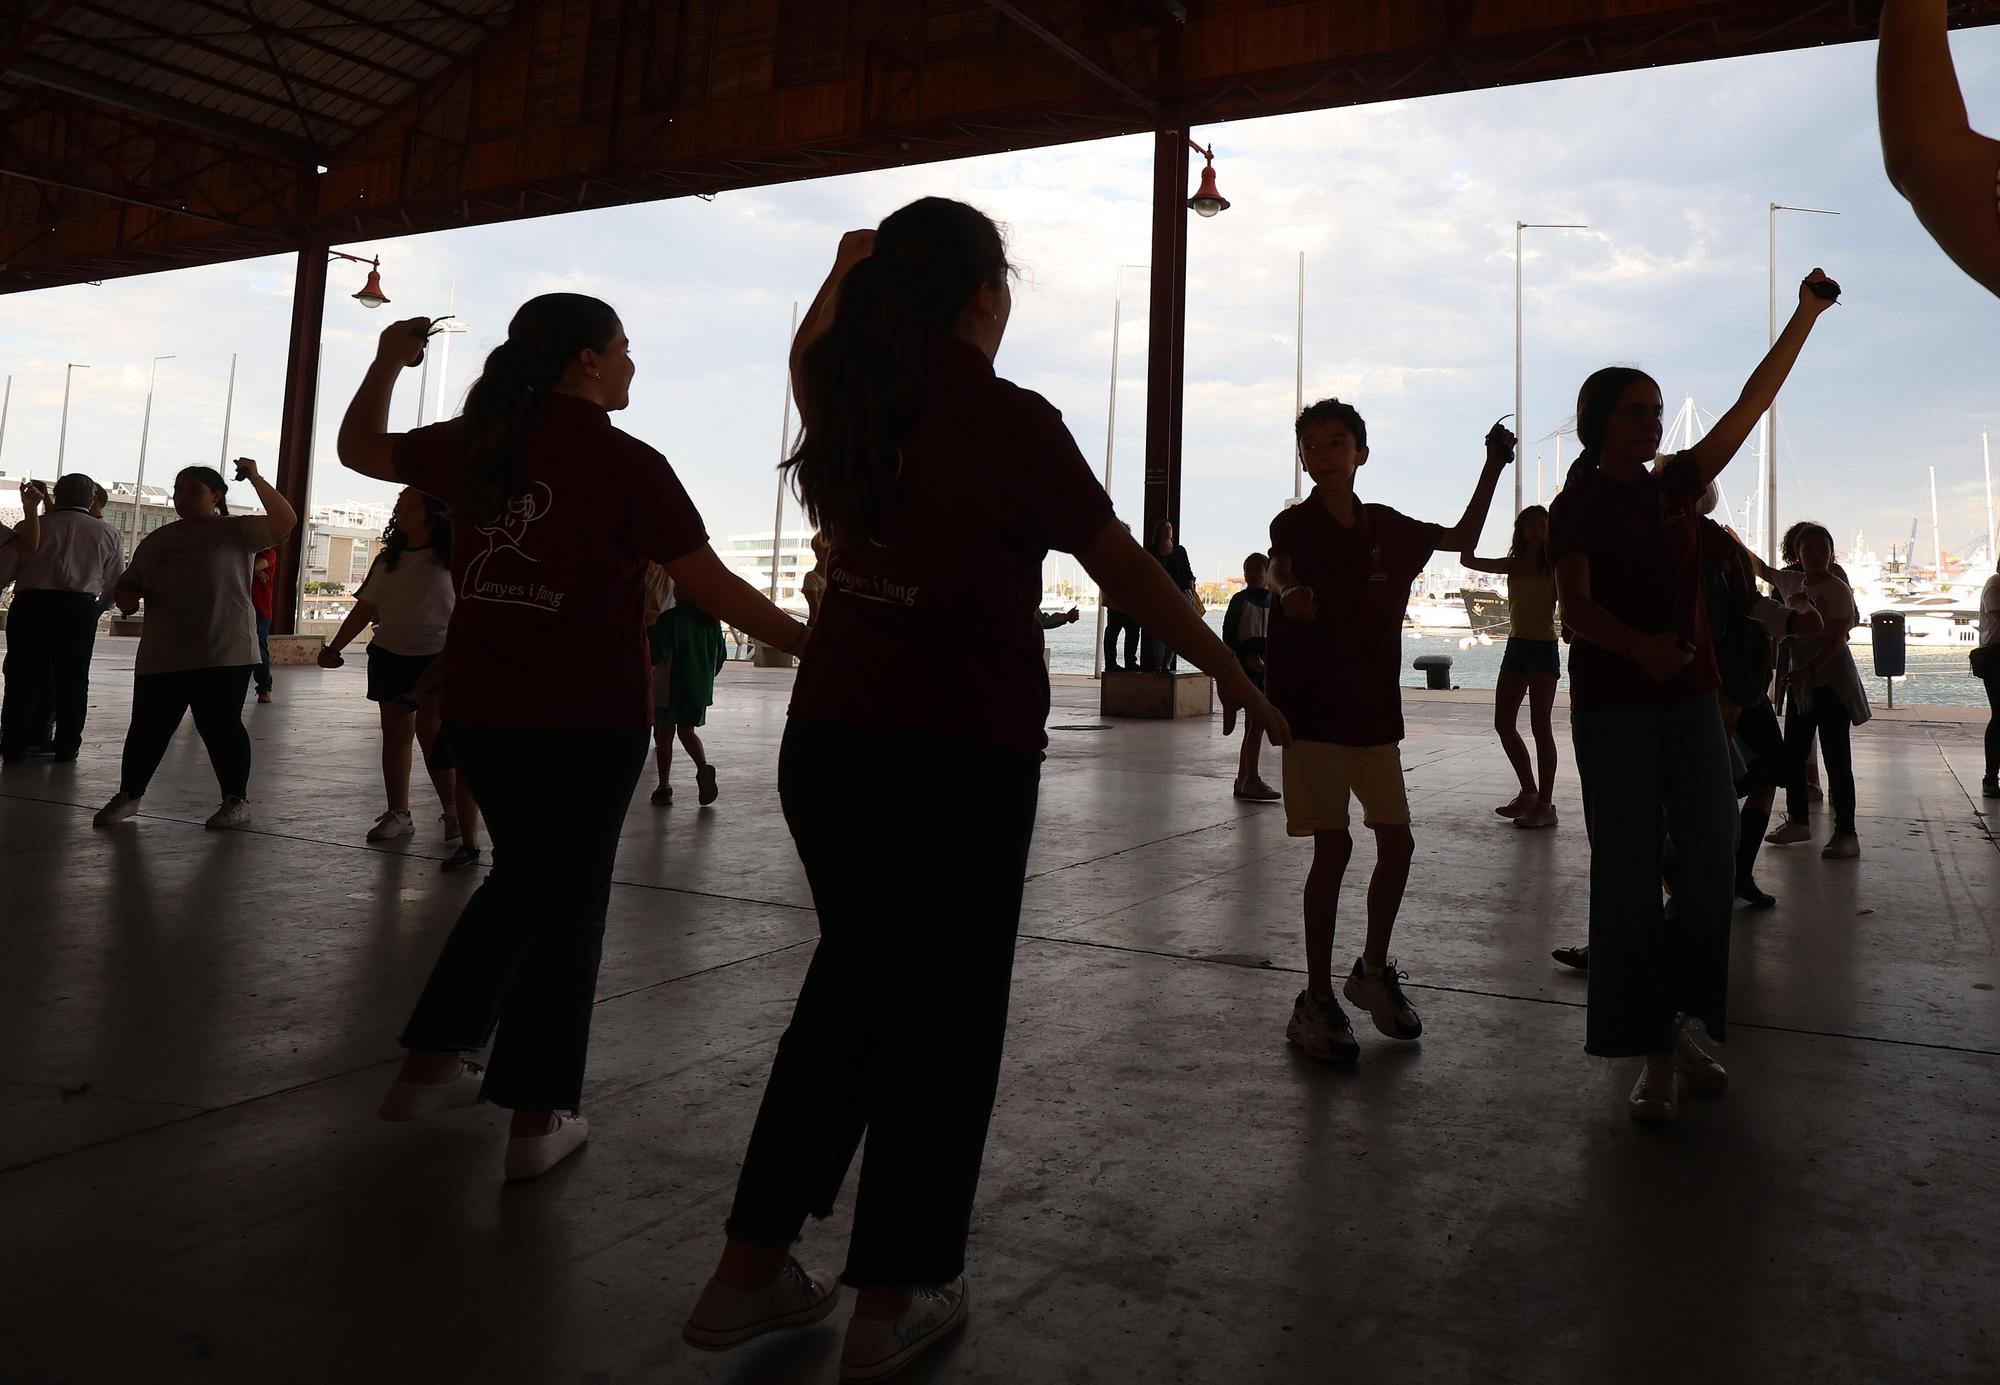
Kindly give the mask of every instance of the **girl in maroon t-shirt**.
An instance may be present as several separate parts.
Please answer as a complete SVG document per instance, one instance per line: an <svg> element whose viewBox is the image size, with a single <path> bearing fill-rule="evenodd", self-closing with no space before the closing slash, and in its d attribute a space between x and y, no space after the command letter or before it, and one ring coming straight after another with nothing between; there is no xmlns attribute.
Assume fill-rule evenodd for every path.
<svg viewBox="0 0 2000 1385"><path fill-rule="evenodd" d="M393 388L404 367L420 358L432 321L421 317L391 325L342 423L338 451L349 470L414 487L447 503L452 520L452 573L458 588L443 656L443 742L484 813L494 848L494 867L459 917L401 1038L407 1056L377 1114L408 1121L482 1100L513 1110L505 1162L508 1179L536 1177L585 1143L589 1127L578 1112L610 885L621 828L651 740L650 664L643 624L645 567L655 561L706 608L762 641L796 653L807 631L726 569L710 547L699 515L664 457L610 423L609 413L627 407L634 369L624 328L609 304L565 292L533 298L516 313L455 420L397 436L386 427ZM464 1057L494 1039L489 1069Z"/></svg>
<svg viewBox="0 0 2000 1385"><path fill-rule="evenodd" d="M1131 539L1052 406L993 373L1011 304L1005 248L993 222L963 203L925 198L888 217L877 233L851 232L794 348L793 373L806 432L790 464L806 512L830 539L827 591L795 691L780 760L780 797L819 911L821 940L780 1047L743 1167L721 1261L684 1330L690 1343L715 1350L826 1316L838 1294L833 1274L804 1271L788 1253L809 1215L828 1215L862 1136L868 1143L845 1279L861 1292L843 1351L844 1373L872 1379L896 1369L965 1321L965 1243L998 1074L1049 697L1037 615L1042 561L1050 548L1076 553L1113 603L1187 655L1284 742L1289 730L1154 560Z"/></svg>
<svg viewBox="0 0 2000 1385"><path fill-rule="evenodd" d="M1578 393L1577 434L1584 448L1551 510L1551 543L1565 624L1572 632L1572 730L1591 850L1587 1053L1647 1059L1628 1107L1641 1120L1673 1120L1680 1080L1697 1089L1721 1090L1727 1074L1695 1041L1682 1015L1724 1038L1729 922L1734 887L1737 814L1729 753L1717 698L1718 674L1701 602L1702 547L1696 525L1699 496L1740 448L1791 370L1817 317L1833 301L1814 290L1827 279L1817 268L1800 286L1798 308L1733 405L1695 446L1650 468L1663 434L1660 387L1641 370L1613 366L1594 373ZM1661 909L1662 816L1673 853L1671 914Z"/></svg>

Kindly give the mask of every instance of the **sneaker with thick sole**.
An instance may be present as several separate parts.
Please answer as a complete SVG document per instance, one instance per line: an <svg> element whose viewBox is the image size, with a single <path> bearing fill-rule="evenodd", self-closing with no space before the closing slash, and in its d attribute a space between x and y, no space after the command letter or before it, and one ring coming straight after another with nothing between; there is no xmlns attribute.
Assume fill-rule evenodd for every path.
<svg viewBox="0 0 2000 1385"><path fill-rule="evenodd" d="M1758 909L1774 909L1778 901L1776 897L1762 890L1751 877L1745 876L1737 880L1734 891L1736 897Z"/></svg>
<svg viewBox="0 0 2000 1385"><path fill-rule="evenodd" d="M1562 947L1552 950L1551 956L1559 964L1578 971L1589 972L1589 944L1582 945Z"/></svg>
<svg viewBox="0 0 2000 1385"><path fill-rule="evenodd" d="M273 701L271 691L267 690L261 690L257 693L256 700L259 704L269 704Z"/></svg>
<svg viewBox="0 0 2000 1385"><path fill-rule="evenodd" d="M1423 1031L1421 1019L1402 992L1400 982L1407 975L1397 970L1395 958L1390 958L1380 970L1368 968L1362 958L1357 958L1353 969L1342 988L1345 998L1370 1014L1379 1032L1389 1037L1410 1042L1420 1038Z"/></svg>
<svg viewBox="0 0 2000 1385"><path fill-rule="evenodd" d="M383 1121L400 1122L420 1120L448 1111L478 1104L485 1073L484 1065L463 1059L458 1073L440 1083L424 1084L395 1079L378 1105L377 1116Z"/></svg>
<svg viewBox="0 0 2000 1385"><path fill-rule="evenodd" d="M1858 858L1861 853L1857 837L1853 834L1840 834L1833 837L1822 850L1821 855L1823 859L1833 860Z"/></svg>
<svg viewBox="0 0 2000 1385"><path fill-rule="evenodd" d="M1517 819L1539 804L1538 794L1523 790L1507 803L1493 809L1497 815L1512 819Z"/></svg>
<svg viewBox="0 0 2000 1385"><path fill-rule="evenodd" d="M1538 801L1533 807L1515 817L1512 824L1517 828L1524 829L1555 828L1558 824L1558 812L1550 805L1542 804Z"/></svg>
<svg viewBox="0 0 2000 1385"><path fill-rule="evenodd" d="M1726 1091L1729 1081L1727 1070L1697 1041L1698 1021L1685 1019L1677 1030L1675 1044L1675 1059L1681 1083L1695 1091L1710 1094L1717 1094Z"/></svg>
<svg viewBox="0 0 2000 1385"><path fill-rule="evenodd" d="M212 829L232 829L247 826L252 820L252 812L246 800L234 797L225 797L218 808L205 822L205 827Z"/></svg>
<svg viewBox="0 0 2000 1385"><path fill-rule="evenodd" d="M1788 818L1782 825L1768 834L1764 839L1767 844L1776 845L1790 845L1810 841L1812 837L1812 832L1809 824Z"/></svg>
<svg viewBox="0 0 2000 1385"><path fill-rule="evenodd" d="M966 1322L969 1310L968 1291L962 1274L947 1285L915 1289L909 1309L895 1319L866 1318L856 1314L850 1321L843 1346L839 1378L843 1385L864 1385L891 1377L912 1363L919 1355L944 1341Z"/></svg>
<svg viewBox="0 0 2000 1385"><path fill-rule="evenodd" d="M706 765L698 769L696 776L698 789L698 805L708 806L714 803L719 796L718 776L715 767L711 765Z"/></svg>
<svg viewBox="0 0 2000 1385"><path fill-rule="evenodd" d="M392 810L382 813L366 835L366 840L370 842L383 842L414 835L413 817L408 810Z"/></svg>
<svg viewBox="0 0 2000 1385"><path fill-rule="evenodd" d="M461 844L451 855L440 862L440 871L449 873L461 871L480 863L482 853L481 848Z"/></svg>
<svg viewBox="0 0 2000 1385"><path fill-rule="evenodd" d="M125 822L136 816L139 810L139 800L130 797L120 790L94 815L93 826L102 828Z"/></svg>
<svg viewBox="0 0 2000 1385"><path fill-rule="evenodd" d="M1642 1065L1641 1073L1628 1098L1628 1109L1634 1119L1649 1123L1661 1124L1674 1122L1678 1113L1678 1065L1648 1063Z"/></svg>
<svg viewBox="0 0 2000 1385"><path fill-rule="evenodd" d="M1331 994L1315 996L1308 990L1299 992L1286 1034L1287 1040L1310 1057L1323 1062L1344 1063L1355 1061L1359 1048L1349 1020Z"/></svg>
<svg viewBox="0 0 2000 1385"><path fill-rule="evenodd" d="M588 1138L588 1122L582 1115L555 1115L556 1128L539 1136L510 1136L505 1154L504 1173L506 1181L521 1181L541 1176L584 1145Z"/></svg>
<svg viewBox="0 0 2000 1385"><path fill-rule="evenodd" d="M682 1331L683 1340L702 1350L725 1351L768 1332L810 1325L826 1318L838 1303L839 1283L833 1271L807 1271L794 1259L788 1259L781 1273L769 1283L756 1289L733 1288L712 1278L705 1287Z"/></svg>
<svg viewBox="0 0 2000 1385"><path fill-rule="evenodd" d="M653 806L665 806L671 804L673 797L673 791L670 785L662 783L651 793L649 801Z"/></svg>
<svg viewBox="0 0 2000 1385"><path fill-rule="evenodd" d="M1266 802L1278 801L1282 799L1282 793L1261 780L1261 776L1248 779L1238 779L1234 781L1233 798L1251 801Z"/></svg>

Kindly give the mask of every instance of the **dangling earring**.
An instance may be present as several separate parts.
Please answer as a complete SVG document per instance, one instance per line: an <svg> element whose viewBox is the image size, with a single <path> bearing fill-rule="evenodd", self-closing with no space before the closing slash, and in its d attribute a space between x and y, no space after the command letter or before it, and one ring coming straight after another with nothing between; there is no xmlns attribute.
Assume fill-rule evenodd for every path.
<svg viewBox="0 0 2000 1385"><path fill-rule="evenodd" d="M601 372L593 369L590 373L591 378L596 379L602 379Z"/></svg>

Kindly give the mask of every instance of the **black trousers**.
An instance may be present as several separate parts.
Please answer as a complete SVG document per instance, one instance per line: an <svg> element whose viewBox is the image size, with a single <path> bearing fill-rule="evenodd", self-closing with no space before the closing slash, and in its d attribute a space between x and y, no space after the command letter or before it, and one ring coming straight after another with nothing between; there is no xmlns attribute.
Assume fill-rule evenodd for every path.
<svg viewBox="0 0 2000 1385"><path fill-rule="evenodd" d="M400 1040L405 1049L427 1052L470 1051L494 1040L483 1090L486 1101L515 1110L579 1110L612 873L622 826L647 753L650 731L580 732L487 728L447 723L442 733L458 773L466 778L479 804L493 846L493 866L450 933Z"/></svg>
<svg viewBox="0 0 2000 1385"><path fill-rule="evenodd" d="M844 1280L860 1288L944 1283L963 1272L970 1220L1002 1058L1014 950L1040 776L1039 757L930 736L839 728L793 716L784 737L779 770L782 803L814 896L822 936L775 1059L727 1223L730 1234L760 1246L789 1246L810 1216L828 1216L864 1133L867 1142Z"/></svg>
<svg viewBox="0 0 2000 1385"><path fill-rule="evenodd" d="M1122 634L1125 669L1139 669L1140 628L1136 619L1124 613L1106 608L1106 627L1104 659L1106 669L1117 669L1121 667L1118 657L1118 647Z"/></svg>
<svg viewBox="0 0 2000 1385"><path fill-rule="evenodd" d="M1982 679L1990 709L1990 717L1984 733L1984 752L1985 766L1984 777L1990 780L2000 776L2000 674Z"/></svg>
<svg viewBox="0 0 2000 1385"><path fill-rule="evenodd" d="M240 718L252 665L185 670L135 676L132 715L124 745L120 788L130 799L142 798L184 717L192 710L197 731L203 742L223 795L246 800L252 745Z"/></svg>
<svg viewBox="0 0 2000 1385"><path fill-rule="evenodd" d="M52 749L59 756L73 756L78 750L87 713L89 671L100 609L97 596L87 593L44 590L17 592L8 617L4 701L0 701L0 755L17 756L41 741L52 717L56 726Z"/></svg>
<svg viewBox="0 0 2000 1385"><path fill-rule="evenodd" d="M1855 834L1856 789L1852 766L1851 737L1852 722L1846 708L1828 688L1816 688L1813 694L1810 712L1804 709L1796 697L1791 699L1785 725L1786 760L1789 777L1786 794L1787 816L1796 821L1808 823L1810 814L1806 779L1814 736L1818 738L1827 773L1827 793L1834 810L1836 835Z"/></svg>
<svg viewBox="0 0 2000 1385"><path fill-rule="evenodd" d="M259 693L269 693L274 689L268 640L273 624L272 618L257 616L256 624L260 656L260 662L252 676Z"/></svg>

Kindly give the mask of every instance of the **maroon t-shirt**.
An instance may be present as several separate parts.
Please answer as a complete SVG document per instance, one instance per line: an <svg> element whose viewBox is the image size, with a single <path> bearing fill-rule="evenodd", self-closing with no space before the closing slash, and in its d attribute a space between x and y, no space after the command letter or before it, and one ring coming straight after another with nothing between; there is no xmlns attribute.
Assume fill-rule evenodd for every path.
<svg viewBox="0 0 2000 1385"><path fill-rule="evenodd" d="M1589 462L1574 465L1551 507L1551 553L1556 560L1575 554L1588 558L1592 598L1620 621L1642 634L1673 633L1687 641L1695 651L1693 660L1671 679L1657 683L1622 655L1580 639L1573 644L1569 669L1572 707L1586 709L1625 707L1673 702L1719 688L1719 678L1701 597L1702 553L1696 501L1706 484L1692 455L1684 452L1665 459L1630 486L1616 482Z"/></svg>
<svg viewBox="0 0 2000 1385"><path fill-rule="evenodd" d="M793 714L837 724L925 732L1033 754L1044 748L1049 695L1039 611L1042 563L1050 549L1074 552L1088 545L1113 518L1113 506L1054 409L1045 399L997 377L984 353L955 337L934 340L920 413L902 442L897 504L874 541L836 541L827 561L828 588L790 703Z"/></svg>
<svg viewBox="0 0 2000 1385"><path fill-rule="evenodd" d="M1268 632L1266 694L1287 719L1296 738L1356 747L1399 743L1404 736L1399 683L1403 642L1402 631L1411 585L1443 538L1442 526L1414 520L1389 507L1356 502L1356 523L1344 527L1327 508L1317 487L1305 501L1280 513L1271 524L1272 556L1289 558L1294 582L1311 587L1317 603L1316 618L1306 623L1285 618L1281 602L1274 600Z"/></svg>
<svg viewBox="0 0 2000 1385"><path fill-rule="evenodd" d="M644 572L649 559L663 564L682 558L708 541L701 517L663 456L612 425L604 408L573 396L554 394L522 442L524 493L500 516L461 514L464 420L448 421L406 434L395 444L394 465L398 479L444 501L453 513L453 579L458 590L444 652L443 715L449 720L487 727L612 731L644 729L651 724L650 660L644 628Z"/></svg>

